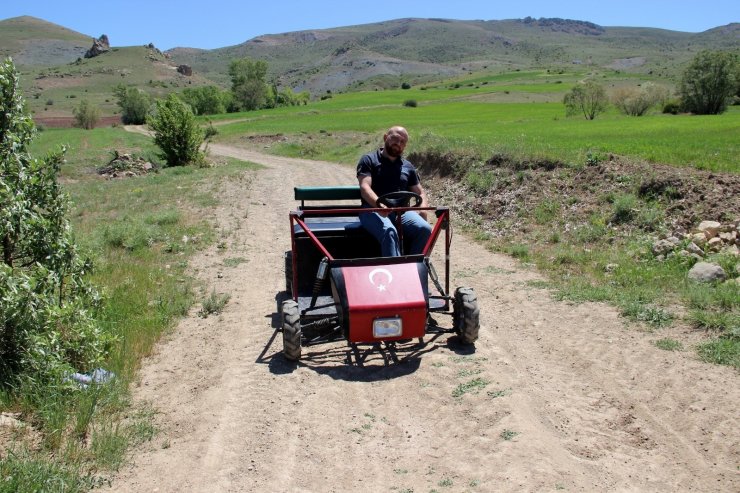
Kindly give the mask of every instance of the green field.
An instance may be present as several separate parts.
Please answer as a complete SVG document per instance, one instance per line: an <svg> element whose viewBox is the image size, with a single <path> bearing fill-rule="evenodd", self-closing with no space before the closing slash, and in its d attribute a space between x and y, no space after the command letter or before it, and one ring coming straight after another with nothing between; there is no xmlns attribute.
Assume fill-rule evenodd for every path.
<svg viewBox="0 0 740 493"><path fill-rule="evenodd" d="M556 85L548 82L511 85L508 80L477 87L462 86L457 89L431 88L342 94L307 106L229 115L211 119L217 123L222 119L217 140L234 141L248 135L320 136L331 133L359 134L335 145L346 148L346 152L327 152L324 158L339 160L352 159L369 137L375 142L388 126L398 124L406 126L411 132L410 151L425 143L423 137L433 136L452 148L472 147L487 152L504 152L521 157L546 157L567 163L582 162L588 153L611 153L649 162L687 166L716 171L738 172L740 168L737 157L740 153L740 108L732 107L724 114L716 116L673 115L654 112L642 117L628 117L611 110L592 121L579 117L566 117L561 97L573 82ZM491 102L484 99L506 91L521 102ZM553 102L526 102L527 94L548 94ZM417 100L418 107L404 107L403 102L409 99ZM272 151L292 154L292 146L282 151L278 147Z"/></svg>

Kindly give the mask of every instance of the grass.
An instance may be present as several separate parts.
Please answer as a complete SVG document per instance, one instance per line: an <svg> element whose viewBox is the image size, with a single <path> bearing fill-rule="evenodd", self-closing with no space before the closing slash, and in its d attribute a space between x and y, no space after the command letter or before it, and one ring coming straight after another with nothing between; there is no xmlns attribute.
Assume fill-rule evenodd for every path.
<svg viewBox="0 0 740 493"><path fill-rule="evenodd" d="M144 357L163 333L185 314L194 302L194 280L187 275L188 259L216 239L212 226L203 219L206 208L218 203L214 191L222 180L242 180L255 166L233 160L213 168L168 168L144 177L104 181L94 171L109 161L111 148L142 154L154 154L150 139L115 128L91 130L48 130L40 133L31 150L35 156L64 143L70 146L60 180L73 203L70 215L79 247L95 261L91 279L104 296L98 319L104 329L118 335L118 343L103 366L115 374L115 379L108 384L71 391L55 384L30 386L22 395L0 392L0 409L21 411L33 421L42 438L40 449L24 450L19 444L0 465L0 491L86 491L102 481L125 461L125 452L133 444L152 439L156 433L151 422L151 412L133 409L128 397L128 385ZM215 313L225 298L219 294L208 310Z"/></svg>

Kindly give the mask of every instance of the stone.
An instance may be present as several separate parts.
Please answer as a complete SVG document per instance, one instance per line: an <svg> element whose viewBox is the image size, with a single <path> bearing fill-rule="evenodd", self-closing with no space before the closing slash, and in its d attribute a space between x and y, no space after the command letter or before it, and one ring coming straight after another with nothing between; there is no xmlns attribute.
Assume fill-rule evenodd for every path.
<svg viewBox="0 0 740 493"><path fill-rule="evenodd" d="M685 251L698 255L702 257L704 256L704 252L703 251L696 243L692 242L686 247Z"/></svg>
<svg viewBox="0 0 740 493"><path fill-rule="evenodd" d="M704 262L697 262L690 270L688 274L688 279L698 282L708 282L723 281L728 277L720 265Z"/></svg>
<svg viewBox="0 0 740 493"><path fill-rule="evenodd" d="M721 225L718 221L702 221L698 227L698 231L703 232L708 239L715 237L719 232Z"/></svg>
<svg viewBox="0 0 740 493"><path fill-rule="evenodd" d="M177 72L183 75L188 76L192 76L192 70L191 66L183 64L177 67Z"/></svg>
<svg viewBox="0 0 740 493"><path fill-rule="evenodd" d="M663 239L655 242L652 247L652 252L655 256L659 256L663 255L663 256L672 251L673 251L676 245L667 239Z"/></svg>
<svg viewBox="0 0 740 493"><path fill-rule="evenodd" d="M100 38L97 39L93 38L93 46L85 53L84 58L92 58L97 56L105 52L109 51L110 47L109 41L107 35L103 34Z"/></svg>
<svg viewBox="0 0 740 493"><path fill-rule="evenodd" d="M605 272L610 273L615 271L619 266L619 265L614 263L610 263L605 266Z"/></svg>
<svg viewBox="0 0 740 493"><path fill-rule="evenodd" d="M702 247L706 244L707 240L707 239L704 233L696 233L691 236L691 238L692 242L696 244L697 246Z"/></svg>
<svg viewBox="0 0 740 493"><path fill-rule="evenodd" d="M713 237L708 241L707 246L710 251L717 252L721 250L723 241L718 237Z"/></svg>

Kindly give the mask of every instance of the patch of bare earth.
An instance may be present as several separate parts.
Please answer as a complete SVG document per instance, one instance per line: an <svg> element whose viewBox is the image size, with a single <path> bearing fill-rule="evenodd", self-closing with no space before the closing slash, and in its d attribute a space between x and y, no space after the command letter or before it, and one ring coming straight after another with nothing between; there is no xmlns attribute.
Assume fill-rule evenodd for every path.
<svg viewBox="0 0 740 493"><path fill-rule="evenodd" d="M481 307L481 337L472 349L459 346L453 336L426 337L423 344L356 353L343 343L310 347L296 366L282 359L277 310L284 286L283 253L289 246L288 211L295 206L291 193L295 185L341 185L354 183L354 169L334 164L276 157L212 143L210 152L258 162L266 167L242 180L224 181L217 192L221 203L211 217L227 240L227 249L206 249L191 265L209 290L232 295L222 315L200 318L196 306L144 364L133 392L136 402L149 403L157 410L158 436L134 452L131 463L114 478L112 490L129 492L236 491L312 492L441 491L736 491L740 489L737 407L740 391L734 369L700 363L691 352L665 352L653 346L651 335L625 326L613 307L594 303L576 305L553 301L547 292L528 283L540 277L506 256L493 254L458 232L452 246L453 284L475 287Z"/></svg>

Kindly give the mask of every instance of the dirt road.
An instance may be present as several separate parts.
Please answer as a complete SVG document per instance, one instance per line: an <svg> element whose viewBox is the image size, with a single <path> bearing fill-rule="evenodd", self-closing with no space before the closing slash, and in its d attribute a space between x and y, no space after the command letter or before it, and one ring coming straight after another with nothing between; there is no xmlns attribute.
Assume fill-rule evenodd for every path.
<svg viewBox="0 0 740 493"><path fill-rule="evenodd" d="M366 492L617 491L740 491L738 408L740 388L736 371L699 362L691 351L666 353L651 343L664 336L625 326L613 308L595 303L575 305L552 300L546 291L530 285L539 275L507 257L493 254L457 232L453 241L453 284L474 286L481 304L481 338L470 351L456 344L454 336L427 337L423 347L369 353L361 364L344 343L308 348L298 366L281 357L282 341L276 336L277 306L284 284L282 255L289 245L288 211L293 207L292 186L353 184L353 169L333 164L276 157L219 145L210 145L211 152L265 164L251 179L224 183L218 192L222 204L213 217L228 248L210 248L193 261L197 274L211 290L232 295L222 315L199 318L196 307L144 364L134 395L138 403L148 402L157 412L158 436L135 452L133 462L114 479L112 490L131 492Z"/></svg>

